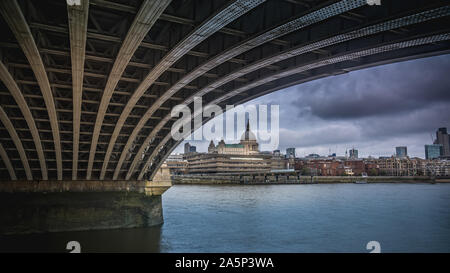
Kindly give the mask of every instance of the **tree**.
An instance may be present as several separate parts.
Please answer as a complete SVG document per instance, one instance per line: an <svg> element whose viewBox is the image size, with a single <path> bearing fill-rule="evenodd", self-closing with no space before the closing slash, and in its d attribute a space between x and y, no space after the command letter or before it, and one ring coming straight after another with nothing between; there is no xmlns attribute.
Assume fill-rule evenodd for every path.
<svg viewBox="0 0 450 273"><path fill-rule="evenodd" d="M304 175L310 175L311 173L310 169L306 167L303 167L301 171L301 174Z"/></svg>
<svg viewBox="0 0 450 273"><path fill-rule="evenodd" d="M378 171L374 168L373 168L369 170L369 176L377 176L378 175Z"/></svg>

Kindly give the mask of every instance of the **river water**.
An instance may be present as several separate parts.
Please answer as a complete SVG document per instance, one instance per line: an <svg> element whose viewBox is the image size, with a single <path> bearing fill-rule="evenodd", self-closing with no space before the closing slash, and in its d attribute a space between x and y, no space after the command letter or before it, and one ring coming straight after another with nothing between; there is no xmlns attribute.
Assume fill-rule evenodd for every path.
<svg viewBox="0 0 450 273"><path fill-rule="evenodd" d="M225 186L175 185L163 195L163 206L165 223L160 227L102 231L72 232L0 237L0 251L50 251L69 252L65 249L68 241L79 241L82 252L369 252L366 248L368 241L378 241L381 247L381 252L450 252L450 184L316 184L312 185L243 185Z"/></svg>

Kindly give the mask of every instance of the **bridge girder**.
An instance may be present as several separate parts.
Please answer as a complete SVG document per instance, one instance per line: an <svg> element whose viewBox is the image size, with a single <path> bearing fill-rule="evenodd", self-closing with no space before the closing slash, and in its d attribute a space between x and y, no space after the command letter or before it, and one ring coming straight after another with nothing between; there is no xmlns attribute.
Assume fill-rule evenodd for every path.
<svg viewBox="0 0 450 273"><path fill-rule="evenodd" d="M148 74L135 91L125 107L119 119L110 142L102 169L106 169L109 159L109 154L113 149L117 134L119 133L129 114L137 103L140 98L145 92L162 74L169 67L176 63L183 55L226 25L233 21L265 1L266 0L255 0L251 1L239 0L235 0L217 12L206 20L186 37L184 38L166 55L162 59ZM153 104L140 120L130 136L119 161L118 167L124 161L126 153L123 153L128 150L134 140L134 136L138 133L141 127L146 123L148 119L162 104L165 101L175 93L170 91L164 92ZM118 171L113 174L113 180L117 179ZM102 172L100 178L104 178L104 172Z"/></svg>
<svg viewBox="0 0 450 273"><path fill-rule="evenodd" d="M142 164L137 179L152 179L155 173L165 160L182 141L174 141L169 132L163 139L159 141L157 145L153 145L154 149L150 149L152 155L143 156ZM265 88L258 84L255 83L255 87L260 87L262 90L255 90L253 94L243 98L240 96L232 96L227 98L224 96L209 103L210 104L216 103L220 106L224 106L227 100L229 105L238 105L246 102L252 99L268 94L272 92L298 84L326 77L336 75L327 71L328 72L315 73L311 73L309 77L297 81L287 80L288 84L282 84L278 85L274 83L269 86L278 86L271 88ZM423 52L418 53L415 55L399 58L395 61L405 61L422 57L426 57L443 54L450 54L448 47L440 48L442 50L437 53ZM417 39L419 42L418 44L426 43L430 39L436 42L443 41L448 41L450 38L450 32L447 33L424 37ZM355 70L390 63L395 59L381 61L377 60L373 63L359 66L358 68L350 66L342 69L342 73L346 73ZM202 123L204 124L211 120L211 118L203 118ZM131 172L128 177L132 177L134 169L127 170ZM192 124L190 133L193 133L195 129ZM361 54L366 57L363 52L357 52L357 55ZM393 48L397 48L398 44L393 46ZM443 38L434 39L439 36ZM381 54L386 51L381 50L382 53L377 54ZM373 51L377 52L376 47ZM412 41L404 41L408 43ZM284 80L287 78L282 78L280 79ZM369 48L367 51L371 51ZM185 137L189 135L188 133Z"/></svg>
<svg viewBox="0 0 450 273"><path fill-rule="evenodd" d="M1 80L14 98L18 106L19 107L31 133L37 153L39 158L40 168L43 180L47 180L48 178L47 168L43 151L41 141L38 130L35 123L33 116L24 97L17 84L7 69L0 60L0 78Z"/></svg>
<svg viewBox="0 0 450 273"><path fill-rule="evenodd" d="M351 10L364 5L365 1L341 1L314 11L305 15L300 16L283 24L274 27L262 33L259 33L252 37L215 56L182 78L173 86L164 93L147 111L137 125L129 139L125 147L129 148L134 140L133 135L138 133L140 128L168 98L175 94L187 84L220 64L236 56L269 41L310 25L316 23L343 12ZM120 160L112 179L116 179L121 167ZM124 158L127 151L125 149L122 153Z"/></svg>
<svg viewBox="0 0 450 273"><path fill-rule="evenodd" d="M57 168L57 179L62 181L62 163L61 148L60 141L59 126L52 92L46 70L45 69L44 64L40 55L33 36L19 5L16 1L1 1L0 6L0 12L12 31L28 60L30 64L41 90L46 106L51 125L54 143ZM27 173L27 177L30 181L29 175ZM29 168L24 168L28 171Z"/></svg>
<svg viewBox="0 0 450 273"><path fill-rule="evenodd" d="M88 20L89 0L83 0L79 6L74 5L67 7L68 13L69 30L71 55L71 65L72 83L73 87L72 91L73 103L73 144L72 177L73 181L77 179L78 167L79 143L81 112L82 98L84 71L85 53L86 45Z"/></svg>
<svg viewBox="0 0 450 273"><path fill-rule="evenodd" d="M15 171L12 165L8 155L0 141L0 156L2 159L7 169L10 176L11 180L17 180L17 175L16 177Z"/></svg>
<svg viewBox="0 0 450 273"><path fill-rule="evenodd" d="M193 102L195 96L201 97L211 92L215 89L237 78L262 68L268 65L282 61L308 52L312 52L321 48L335 44L385 31L393 30L393 26L399 28L404 26L418 23L449 14L450 10L447 6L434 9L422 12L376 24L374 24L327 38L319 41L297 46L260 60L236 70L229 74L211 83L192 95L182 103L188 105ZM169 113L155 128L145 141L137 153L137 155L141 155L148 144L155 136L162 126L170 120ZM212 102L216 104L224 100L228 97L232 97L243 92L239 91L228 92L227 95L222 96ZM126 179L129 179L136 166L139 157L136 156L126 175ZM262 85L257 82L251 84L255 86ZM274 80L265 78L266 82ZM299 73L303 71L296 71L293 73ZM250 89L246 85L245 90ZM117 166L116 171L121 166ZM144 168L148 166L148 162Z"/></svg>
<svg viewBox="0 0 450 273"><path fill-rule="evenodd" d="M109 76L107 80L105 88L103 92L101 102L98 111L93 134L86 179L90 179L97 145L98 136L100 132L105 114L115 88L121 77L128 63L141 43L145 36L169 3L170 0L155 1L147 0L142 3L142 4L121 46L114 63ZM101 172L100 179L102 180L106 170Z"/></svg>
<svg viewBox="0 0 450 273"><path fill-rule="evenodd" d="M0 107L0 120L3 124L8 132L11 138L14 143L17 150L19 154L23 167L25 170L27 180L32 180L33 178L29 164L28 159L26 154L22 143L15 129L8 116L1 106ZM10 161L11 160L7 160L6 162Z"/></svg>

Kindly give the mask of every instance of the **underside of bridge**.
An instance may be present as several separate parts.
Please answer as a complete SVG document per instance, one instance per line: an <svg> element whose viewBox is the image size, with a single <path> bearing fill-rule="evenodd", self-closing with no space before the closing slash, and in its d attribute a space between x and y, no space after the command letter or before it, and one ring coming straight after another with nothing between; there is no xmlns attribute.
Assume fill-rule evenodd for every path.
<svg viewBox="0 0 450 273"><path fill-rule="evenodd" d="M168 187L159 167L180 142L171 138L170 129L176 120L169 114L176 105L186 104L193 110L193 97L203 97L203 104L235 105L292 85L372 66L434 55L450 53L450 5L448 0L407 0L381 1L381 5L368 5L366 0L83 0L75 1L47 0L1 0L0 6L0 181L2 217L8 224L1 226L0 233L89 229L96 228L143 226L162 223L161 195Z"/></svg>
<svg viewBox="0 0 450 273"><path fill-rule="evenodd" d="M171 138L170 129L175 120L169 113L177 104L185 104L192 108L194 96L202 96L204 103L214 103L223 107L228 104L236 105L260 96L292 85L367 67L450 52L450 6L448 0L409 0L381 1L381 5L368 5L366 0L158 0L90 0L70 1L52 0L1 0L0 6L0 180L57 181L121 181L152 180L164 160L180 142Z"/></svg>
<svg viewBox="0 0 450 273"><path fill-rule="evenodd" d="M288 86L371 66L446 53L450 53L450 6L447 0L409 0L381 1L381 5L368 5L366 0L149 0L91 0L69 1L53 0L1 0L0 5L0 178L0 204L3 223L0 227L0 233L12 233L93 229L155 225L162 222L161 194L170 186L160 168L165 159L180 142L171 138L170 129L176 120L169 115L175 105L186 104L192 109L194 97L203 97L203 104L236 105Z"/></svg>

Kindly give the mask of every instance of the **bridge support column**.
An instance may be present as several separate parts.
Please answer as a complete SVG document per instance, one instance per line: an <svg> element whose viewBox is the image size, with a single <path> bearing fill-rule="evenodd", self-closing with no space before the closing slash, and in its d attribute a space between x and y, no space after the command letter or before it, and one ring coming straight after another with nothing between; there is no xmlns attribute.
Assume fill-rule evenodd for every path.
<svg viewBox="0 0 450 273"><path fill-rule="evenodd" d="M145 227L158 225L163 223L163 216L161 196L171 185L170 181L12 181L0 183L0 213L2 220L0 226L0 234L10 234L33 233L124 228Z"/></svg>

